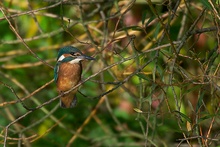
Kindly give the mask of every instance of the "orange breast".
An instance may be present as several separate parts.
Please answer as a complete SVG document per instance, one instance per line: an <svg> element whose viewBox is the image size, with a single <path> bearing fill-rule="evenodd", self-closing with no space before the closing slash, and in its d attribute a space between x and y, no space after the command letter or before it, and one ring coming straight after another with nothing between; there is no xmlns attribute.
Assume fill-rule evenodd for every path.
<svg viewBox="0 0 220 147"><path fill-rule="evenodd" d="M81 79L81 72L82 74L81 65L79 64L74 64L66 63L62 63L59 67L58 74L57 85L57 89L59 92L64 91L66 91L70 89L76 85L78 84ZM74 91L76 91L75 89Z"/></svg>

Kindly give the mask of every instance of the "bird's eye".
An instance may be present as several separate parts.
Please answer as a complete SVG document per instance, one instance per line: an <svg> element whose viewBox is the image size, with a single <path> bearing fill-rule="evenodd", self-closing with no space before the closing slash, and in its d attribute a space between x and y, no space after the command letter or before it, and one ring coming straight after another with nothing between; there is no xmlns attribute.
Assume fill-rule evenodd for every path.
<svg viewBox="0 0 220 147"><path fill-rule="evenodd" d="M70 52L70 54L74 56L76 54L74 52Z"/></svg>
<svg viewBox="0 0 220 147"><path fill-rule="evenodd" d="M69 53L73 56L80 56L80 53L75 52L71 52Z"/></svg>

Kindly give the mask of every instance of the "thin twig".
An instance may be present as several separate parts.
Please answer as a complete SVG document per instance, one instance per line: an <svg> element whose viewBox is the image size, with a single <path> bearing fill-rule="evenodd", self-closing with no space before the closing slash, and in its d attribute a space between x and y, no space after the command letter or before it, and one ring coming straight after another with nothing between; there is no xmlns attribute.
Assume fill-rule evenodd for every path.
<svg viewBox="0 0 220 147"><path fill-rule="evenodd" d="M52 68L54 67L52 66L43 60L33 52L25 42L23 39L18 33L9 20L9 19L5 14L2 8L0 8L0 9L8 22L10 26L10 27L12 30L16 35L22 42L25 47L30 51L33 56L46 65Z"/></svg>

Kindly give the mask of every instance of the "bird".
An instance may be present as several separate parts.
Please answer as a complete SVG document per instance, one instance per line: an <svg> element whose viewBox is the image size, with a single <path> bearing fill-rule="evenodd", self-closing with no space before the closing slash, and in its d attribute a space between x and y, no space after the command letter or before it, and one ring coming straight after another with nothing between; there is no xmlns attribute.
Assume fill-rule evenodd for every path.
<svg viewBox="0 0 220 147"><path fill-rule="evenodd" d="M58 53L57 60L54 70L54 81L55 81L58 93L61 95L60 100L60 107L63 108L71 108L75 107L77 103L77 99L76 95L77 89L75 89L70 92L66 94L64 94L64 92L69 90L78 84L81 80L82 68L82 63L80 63L84 60L95 60L95 58L88 56L84 54L78 49L75 47L71 46L67 46L60 49L59 49Z"/></svg>

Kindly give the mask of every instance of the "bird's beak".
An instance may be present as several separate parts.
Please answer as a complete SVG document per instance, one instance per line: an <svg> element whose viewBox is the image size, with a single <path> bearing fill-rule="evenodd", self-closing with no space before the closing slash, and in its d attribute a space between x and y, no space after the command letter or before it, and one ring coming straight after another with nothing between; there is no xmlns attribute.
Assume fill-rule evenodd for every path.
<svg viewBox="0 0 220 147"><path fill-rule="evenodd" d="M83 60L95 60L95 58L85 55L81 55L81 56L76 57Z"/></svg>

